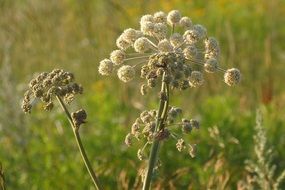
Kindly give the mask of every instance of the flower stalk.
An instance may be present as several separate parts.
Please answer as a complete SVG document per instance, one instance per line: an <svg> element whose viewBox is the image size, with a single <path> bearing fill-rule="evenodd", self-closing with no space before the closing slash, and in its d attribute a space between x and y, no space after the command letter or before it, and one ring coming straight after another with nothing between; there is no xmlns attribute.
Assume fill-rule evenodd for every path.
<svg viewBox="0 0 285 190"><path fill-rule="evenodd" d="M163 130L164 124L164 123L166 120L168 111L169 99L169 95L168 84L164 82L165 74L165 72L162 79L161 93L165 93L168 95L167 96L166 100L160 99L158 113L155 129L155 132L160 132L158 131ZM154 138L154 140L152 144L150 155L149 157L148 168L146 172L146 176L143 183L143 190L149 190L153 174L153 171L155 167L157 161L159 149L160 140Z"/></svg>
<svg viewBox="0 0 285 190"><path fill-rule="evenodd" d="M73 130L74 135L79 149L83 160L86 167L93 182L97 190L102 190L102 188L99 182L99 180L96 175L91 165L87 155L86 153L80 137L79 131L79 127L75 125L75 124L72 119L71 115L62 99L58 96L56 96L56 97L58 101L61 106L61 107L65 113L70 123Z"/></svg>

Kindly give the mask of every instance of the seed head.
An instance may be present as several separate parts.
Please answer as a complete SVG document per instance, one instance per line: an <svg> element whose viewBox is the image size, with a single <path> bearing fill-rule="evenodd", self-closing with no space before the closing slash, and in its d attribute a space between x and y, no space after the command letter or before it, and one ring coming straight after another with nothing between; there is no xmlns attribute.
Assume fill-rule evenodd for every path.
<svg viewBox="0 0 285 190"><path fill-rule="evenodd" d="M141 23L141 30L144 35L153 36L155 28L155 24L152 22L145 22Z"/></svg>
<svg viewBox="0 0 285 190"><path fill-rule="evenodd" d="M133 80L134 76L135 76L135 72L134 68L128 65L125 65L121 67L118 71L118 76L120 80L124 82L128 82L132 80Z"/></svg>
<svg viewBox="0 0 285 190"><path fill-rule="evenodd" d="M227 85L232 86L233 86L239 83L241 79L241 75L239 70L235 68L231 68L233 69L229 69L225 72L224 76L224 80Z"/></svg>
<svg viewBox="0 0 285 190"><path fill-rule="evenodd" d="M87 114L85 110L83 109L81 109L77 111L72 113L71 116L74 123L77 128L84 123L85 123L86 117L87 119Z"/></svg>
<svg viewBox="0 0 285 190"><path fill-rule="evenodd" d="M193 45L188 45L183 51L184 55L186 59L196 59L196 57L198 53L198 52L197 48Z"/></svg>
<svg viewBox="0 0 285 190"><path fill-rule="evenodd" d="M166 23L167 19L167 17L166 13L165 13L161 11L155 13L153 19L154 17L154 22L159 23Z"/></svg>
<svg viewBox="0 0 285 190"><path fill-rule="evenodd" d="M183 36L182 35L178 33L174 33L174 34L170 36L170 42L172 46L176 47L182 44L184 40L183 41Z"/></svg>
<svg viewBox="0 0 285 190"><path fill-rule="evenodd" d="M161 39L162 39L166 38L167 34L167 29L168 29L166 24L162 23L158 23L154 25L154 29L153 34L156 38Z"/></svg>
<svg viewBox="0 0 285 190"><path fill-rule="evenodd" d="M119 65L123 63L126 56L125 52L122 50L113 50L115 51L111 52L110 57L110 59L114 64Z"/></svg>
<svg viewBox="0 0 285 190"><path fill-rule="evenodd" d="M166 39L162 40L158 43L158 50L162 52L168 53L172 51L173 51L173 47L170 42Z"/></svg>
<svg viewBox="0 0 285 190"><path fill-rule="evenodd" d="M154 17L152 15L148 14L149 15L145 15L141 17L140 24L143 25L147 22L155 23L154 22Z"/></svg>
<svg viewBox="0 0 285 190"><path fill-rule="evenodd" d="M213 73L217 71L218 67L218 61L214 58L209 58L211 59L207 59L205 65L204 63L204 68L206 72L211 73Z"/></svg>
<svg viewBox="0 0 285 190"><path fill-rule="evenodd" d="M171 25L173 25L178 24L181 18L181 15L179 11L177 10L173 10L169 12L167 16L167 22Z"/></svg>
<svg viewBox="0 0 285 190"><path fill-rule="evenodd" d="M112 73L113 69L113 65L112 61L108 59L105 59L101 61L99 67L99 69L98 70L101 75L110 75Z"/></svg>
<svg viewBox="0 0 285 190"><path fill-rule="evenodd" d="M182 17L179 24L180 24L180 26L187 30L188 30L189 28L190 30L193 25L191 19L188 17Z"/></svg>
<svg viewBox="0 0 285 190"><path fill-rule="evenodd" d="M131 46L131 44L124 39L123 35L121 35L117 38L116 43L117 47L123 50L125 50Z"/></svg>
<svg viewBox="0 0 285 190"><path fill-rule="evenodd" d="M135 41L134 46L135 51L139 53L143 53L149 50L151 46L151 44L149 40L145 37L141 37L139 38Z"/></svg>
<svg viewBox="0 0 285 190"><path fill-rule="evenodd" d="M201 86L203 84L204 80L202 73L199 71L193 71L191 74L190 79L189 77L189 82L190 86L195 87Z"/></svg>
<svg viewBox="0 0 285 190"><path fill-rule="evenodd" d="M122 35L124 40L129 43L131 44L135 42L135 40L142 36L142 33L141 32L131 28L127 29L123 32L123 34Z"/></svg>

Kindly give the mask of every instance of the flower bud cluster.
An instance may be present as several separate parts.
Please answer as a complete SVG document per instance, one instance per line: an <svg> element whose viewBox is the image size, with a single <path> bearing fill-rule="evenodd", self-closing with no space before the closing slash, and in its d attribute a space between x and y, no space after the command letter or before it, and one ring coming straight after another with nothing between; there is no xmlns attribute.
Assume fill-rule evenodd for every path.
<svg viewBox="0 0 285 190"><path fill-rule="evenodd" d="M79 128L80 126L80 125L84 124L87 117L87 114L85 110L83 109L81 109L75 112L71 113L71 117L73 122L75 126L75 127Z"/></svg>
<svg viewBox="0 0 285 190"><path fill-rule="evenodd" d="M145 84L141 89L142 94L147 93L147 88L151 88L155 87L157 83L157 79L161 79L160 76L165 72L167 82L175 89L184 90L190 87L198 87L204 84L203 72L210 73L214 73L220 71L225 73L224 78L225 83L231 86L238 84L241 78L241 75L238 69L230 69L226 71L219 67L219 61L220 49L218 41L213 37L208 37L206 28L200 24L196 24L187 16L182 17L181 13L177 10L173 10L167 13L161 11L157 12L152 15L148 14L141 17L140 24L140 30L129 28L125 30L117 39L116 44L118 49L111 52L109 59L105 59L100 62L99 71L100 75L109 75L116 71L119 79L124 82L129 82L136 78L136 67L140 66L141 78L146 80ZM131 53L129 49L133 49L135 53ZM203 69L193 66L195 65L201 66Z"/></svg>
<svg viewBox="0 0 285 190"><path fill-rule="evenodd" d="M148 110L141 112L140 116L134 122L131 127L130 133L126 134L125 141L126 145L130 146L133 144L133 140L136 139L140 141L142 140L146 142L146 144L144 147L138 150L137 155L140 160L143 160L146 156L144 150L147 145L152 143L155 140L161 141L169 139L170 137L174 138L178 141L176 145L178 151L182 151L188 147L188 151L190 151L191 144L185 142L182 137L178 139L177 136L180 132L180 136L186 135L190 133L194 129L199 129L200 124L197 120L193 119L187 120L189 119L181 119L182 113L182 109L177 107L169 107L167 114L166 120L163 124L163 128L160 129L156 129L157 115L157 110ZM178 121L180 117L180 122Z"/></svg>
<svg viewBox="0 0 285 190"><path fill-rule="evenodd" d="M29 85L29 89L25 92L24 97L22 104L22 108L25 113L30 113L32 106L32 102L37 98L41 100L44 104L44 109L48 111L53 108L53 97L58 96L62 98L66 103L70 103L73 99L76 94L83 94L83 88L78 84L74 82L74 76L72 73L64 71L59 69L55 69L49 73L45 72L41 73L30 81Z"/></svg>

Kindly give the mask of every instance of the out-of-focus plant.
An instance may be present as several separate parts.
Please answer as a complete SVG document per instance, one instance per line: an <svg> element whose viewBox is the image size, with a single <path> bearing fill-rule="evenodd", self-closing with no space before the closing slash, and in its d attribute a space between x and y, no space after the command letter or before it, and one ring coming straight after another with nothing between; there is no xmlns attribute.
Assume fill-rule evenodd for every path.
<svg viewBox="0 0 285 190"><path fill-rule="evenodd" d="M159 167L158 156L159 147L161 142L171 137L177 140L176 146L179 152L186 150L193 158L196 153L196 144L187 142L183 136L190 133L194 129L199 129L199 122L194 119L181 119L182 111L179 107L170 106L170 99L172 90L184 90L201 86L204 83L203 72L199 67L203 67L205 72L209 73L220 72L224 72L224 82L230 86L233 86L239 83L241 78L240 70L234 68L226 70L222 69L218 64L220 49L217 40L213 37L208 37L206 28L199 24L193 24L190 18L186 17L182 17L178 10L172 10L167 14L161 11L157 12L153 15L144 15L140 21L140 30L136 30L131 28L126 29L118 38L116 42L118 49L113 51L110 55L110 59L105 59L100 62L99 71L100 75L110 75L116 70L119 79L124 82L130 82L137 76L136 69L140 67L140 77L146 80L140 87L141 95L144 95L156 87L160 85L158 109L152 110L144 110L136 120L131 128L131 132L126 135L125 142L128 146L132 145L134 139L145 142L143 147L137 150L138 159L143 160L148 157L148 166L142 174L143 186L144 190L149 190L154 170ZM147 154L146 148L151 144L151 149L149 154ZM131 49L134 49L134 53Z"/></svg>
<svg viewBox="0 0 285 190"><path fill-rule="evenodd" d="M68 119L72 128L75 138L83 160L96 188L99 190L102 188L96 175L92 168L80 138L79 130L81 125L84 124L87 117L87 113L82 109L72 113L68 111L66 104L70 104L74 99L75 95L84 93L82 86L74 82L74 76L72 73L63 71L64 70L56 69L51 72L44 72L38 75L30 81L29 86L29 90L26 91L24 97L22 104L22 108L25 113L31 113L32 106L39 100L44 104L44 110L49 111L53 110L54 104L54 99L56 99L62 108Z"/></svg>
<svg viewBox="0 0 285 190"><path fill-rule="evenodd" d="M266 131L263 126L263 118L261 110L257 110L256 115L256 120L254 140L254 146L255 160L246 160L246 170L248 171L247 180L238 182L238 189L243 190L250 190L257 189L266 190L270 189L275 190L280 190L280 184L284 181L285 177L285 169L278 176L276 173L277 164L273 164L273 148L268 145L267 136Z"/></svg>
<svg viewBox="0 0 285 190"><path fill-rule="evenodd" d="M6 189L5 186L5 180L4 173L1 162L0 164L0 188L1 190L5 190Z"/></svg>

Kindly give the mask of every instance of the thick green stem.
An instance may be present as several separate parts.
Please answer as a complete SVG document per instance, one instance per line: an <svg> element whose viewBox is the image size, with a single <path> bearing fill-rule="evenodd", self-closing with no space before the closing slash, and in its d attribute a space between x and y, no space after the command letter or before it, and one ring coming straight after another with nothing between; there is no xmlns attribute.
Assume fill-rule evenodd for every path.
<svg viewBox="0 0 285 190"><path fill-rule="evenodd" d="M154 138L152 145L149 160L148 164L148 168L146 174L143 185L143 190L149 190L150 188L153 172L155 165L157 161L159 148L160 141L155 139ZM168 84L167 84L164 82L162 82L161 92L163 93L167 93L167 100L160 99L159 106L155 130L155 132L157 132L162 129L165 121L167 117L167 113L169 101ZM163 81L164 79L164 75L162 80Z"/></svg>
<svg viewBox="0 0 285 190"><path fill-rule="evenodd" d="M70 123L72 127L75 138L79 149L83 160L86 167L93 182L97 190L103 190L95 173L92 167L88 158L81 140L79 132L79 128L75 125L72 119L71 115L68 110L63 101L59 96L56 96L62 108L67 116Z"/></svg>

